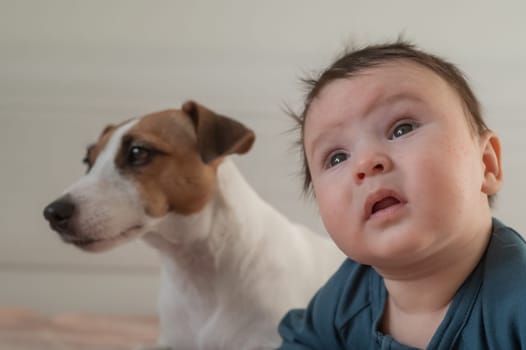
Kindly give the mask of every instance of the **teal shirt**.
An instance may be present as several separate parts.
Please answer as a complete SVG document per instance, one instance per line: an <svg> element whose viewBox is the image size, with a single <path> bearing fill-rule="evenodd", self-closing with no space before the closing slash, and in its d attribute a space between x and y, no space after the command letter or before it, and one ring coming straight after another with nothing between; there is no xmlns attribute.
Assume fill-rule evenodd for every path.
<svg viewBox="0 0 526 350"><path fill-rule="evenodd" d="M526 349L526 242L517 232L494 219L491 238L486 251L480 262L456 293L444 319L426 348L432 350L479 350L492 349L515 350ZM358 350L403 350L416 349L399 343L391 337L380 332L379 327L387 294L382 277L371 267L347 260L325 285L318 292L311 301L306 310L292 310L284 317L279 326L279 332L283 340L280 350L301 350L308 349L331 350L347 349Z"/></svg>

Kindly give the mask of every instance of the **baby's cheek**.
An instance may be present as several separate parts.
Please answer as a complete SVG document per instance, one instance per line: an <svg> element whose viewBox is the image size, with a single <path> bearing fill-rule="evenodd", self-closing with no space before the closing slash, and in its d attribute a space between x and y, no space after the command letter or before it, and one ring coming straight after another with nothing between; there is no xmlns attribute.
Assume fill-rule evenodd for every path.
<svg viewBox="0 0 526 350"><path fill-rule="evenodd" d="M333 196L322 195L321 197L317 197L320 215L325 228L331 237L339 246L345 242L346 232L349 228L349 222L347 221L351 216L349 212L339 200Z"/></svg>
<svg viewBox="0 0 526 350"><path fill-rule="evenodd" d="M419 178L415 178L412 182L412 190L411 192L416 204L420 207L420 211L424 216L428 222L439 224L443 221L445 217L451 218L451 216L459 215L464 209L466 185L468 186L475 180L466 175L462 170L464 164L451 164L453 157L449 159L441 162L421 162L423 172Z"/></svg>

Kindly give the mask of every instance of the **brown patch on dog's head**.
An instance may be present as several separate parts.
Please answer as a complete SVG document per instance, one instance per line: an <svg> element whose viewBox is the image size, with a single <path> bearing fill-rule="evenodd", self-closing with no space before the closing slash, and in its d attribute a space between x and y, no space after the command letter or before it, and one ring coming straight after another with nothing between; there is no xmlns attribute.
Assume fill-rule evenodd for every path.
<svg viewBox="0 0 526 350"><path fill-rule="evenodd" d="M106 126L101 133L96 143L91 144L87 147L86 154L82 162L87 165L88 169L86 170L89 172L96 160L99 155L106 146L110 139L113 133L116 129L130 121L131 120L127 120L123 122L116 125L112 124Z"/></svg>
<svg viewBox="0 0 526 350"><path fill-rule="evenodd" d="M120 150L115 161L117 167L122 173L135 181L146 205L146 211L150 216L159 217L171 211L183 214L195 213L204 207L215 190L217 167L224 156L234 153L244 153L249 150L254 140L254 133L241 124L226 117L220 116L191 101L192 109L188 103L180 110L168 110L148 115L142 118L122 137Z"/></svg>

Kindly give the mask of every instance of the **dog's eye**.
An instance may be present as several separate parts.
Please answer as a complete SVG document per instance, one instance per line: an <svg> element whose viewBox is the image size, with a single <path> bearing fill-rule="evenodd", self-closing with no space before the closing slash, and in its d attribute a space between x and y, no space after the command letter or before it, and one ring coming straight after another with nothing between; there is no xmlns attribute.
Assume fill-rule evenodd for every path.
<svg viewBox="0 0 526 350"><path fill-rule="evenodd" d="M134 146L130 148L128 156L128 164L134 166L139 166L144 165L150 161L152 156L152 151L146 148L138 146Z"/></svg>

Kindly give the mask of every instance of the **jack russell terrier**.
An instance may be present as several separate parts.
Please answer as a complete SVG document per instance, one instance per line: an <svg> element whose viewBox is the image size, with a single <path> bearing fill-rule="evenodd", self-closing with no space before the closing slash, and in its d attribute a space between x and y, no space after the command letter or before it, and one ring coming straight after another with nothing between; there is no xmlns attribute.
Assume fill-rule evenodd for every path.
<svg viewBox="0 0 526 350"><path fill-rule="evenodd" d="M88 148L85 160L88 167L88 173L67 189L64 195L44 208L44 216L65 242L70 243L86 251L103 251L139 236L159 252L161 265L161 280L159 304L160 318L160 334L159 345L150 349L271 349L280 345L277 324L288 309L305 306L316 291L340 265L344 257L330 240L290 221L258 196L227 156L249 152L255 138L254 133L239 122L217 114L194 102L188 101L178 110L168 110L148 115L106 128L96 143Z"/></svg>

